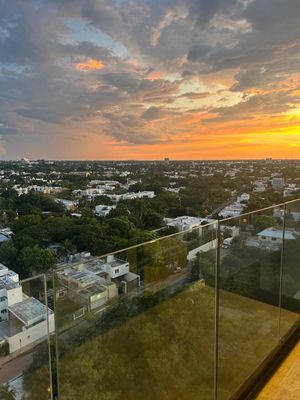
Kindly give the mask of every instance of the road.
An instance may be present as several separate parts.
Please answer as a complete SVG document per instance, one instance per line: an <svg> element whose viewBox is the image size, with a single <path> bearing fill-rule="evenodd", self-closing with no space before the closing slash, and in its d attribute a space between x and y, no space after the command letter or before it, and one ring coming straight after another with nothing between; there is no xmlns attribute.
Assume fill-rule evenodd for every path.
<svg viewBox="0 0 300 400"><path fill-rule="evenodd" d="M231 196L230 198L225 201L222 205L217 208L213 210L211 214L207 215L207 218L216 218L216 217L221 210L232 203L232 202L236 200L236 196Z"/></svg>
<svg viewBox="0 0 300 400"><path fill-rule="evenodd" d="M32 352L28 354L21 355L10 360L0 366L0 385L3 385L5 383L21 374L31 365L33 357L33 353Z"/></svg>

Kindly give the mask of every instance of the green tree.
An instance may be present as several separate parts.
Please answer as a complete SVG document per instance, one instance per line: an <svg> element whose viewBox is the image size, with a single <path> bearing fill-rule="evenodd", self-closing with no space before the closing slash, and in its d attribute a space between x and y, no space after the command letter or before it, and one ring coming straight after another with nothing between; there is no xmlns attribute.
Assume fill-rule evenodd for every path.
<svg viewBox="0 0 300 400"><path fill-rule="evenodd" d="M260 232L265 229L267 228L274 227L276 224L276 220L273 216L263 215L257 215L255 218L253 225L256 233Z"/></svg>
<svg viewBox="0 0 300 400"><path fill-rule="evenodd" d="M14 232L19 231L26 228L31 227L31 226L40 224L41 220L41 216L36 214L30 214L22 216L21 217L20 219L13 224L12 228Z"/></svg>
<svg viewBox="0 0 300 400"><path fill-rule="evenodd" d="M245 212L249 212L254 211L267 207L272 206L272 202L268 199L253 195L252 195L245 210Z"/></svg>
<svg viewBox="0 0 300 400"><path fill-rule="evenodd" d="M18 251L17 250L12 241L13 240L10 240L5 242L0 245L0 261L9 266L13 266L16 260Z"/></svg>
<svg viewBox="0 0 300 400"><path fill-rule="evenodd" d="M61 245L61 255L66 256L68 256L73 253L76 249L76 247L74 245L71 240L67 239L63 241Z"/></svg>
<svg viewBox="0 0 300 400"><path fill-rule="evenodd" d="M22 249L19 259L20 264L24 267L27 272L28 270L28 275L35 273L42 273L46 272L52 268L57 260L55 255L51 250L39 248L37 245L33 247L26 247Z"/></svg>
<svg viewBox="0 0 300 400"><path fill-rule="evenodd" d="M191 270L191 274L190 277L191 281L197 281L199 279L200 275L200 267L199 263L195 262L197 263L194 263Z"/></svg>

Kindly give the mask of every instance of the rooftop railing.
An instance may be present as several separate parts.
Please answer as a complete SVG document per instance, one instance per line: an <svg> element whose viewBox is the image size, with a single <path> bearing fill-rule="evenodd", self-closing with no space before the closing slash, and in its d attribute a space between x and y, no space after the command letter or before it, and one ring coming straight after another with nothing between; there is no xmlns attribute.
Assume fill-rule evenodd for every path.
<svg viewBox="0 0 300 400"><path fill-rule="evenodd" d="M16 399L41 400L47 399L72 400L152 399L169 400L179 399L224 400L238 398L262 365L299 325L300 299L300 199L264 209L204 225L100 257L104 266L113 263L114 258L129 263L129 271L122 271L122 262L112 278L108 270L89 270L89 279L94 273L95 281L90 287L83 287L80 281L74 282L62 268L54 270L51 277L41 276L22 282L24 293L39 300L55 312L55 329L49 316L44 337L34 332L34 325L27 336L37 334L38 342L19 333L10 335L14 353L6 356L1 371L4 377L0 383L9 382L10 390L15 387ZM87 261L77 266L79 271L84 271L89 265ZM19 337L30 342L27 346L19 342ZM108 284L96 285L97 281L105 282L104 273ZM10 320L5 325L16 325L16 321Z"/></svg>

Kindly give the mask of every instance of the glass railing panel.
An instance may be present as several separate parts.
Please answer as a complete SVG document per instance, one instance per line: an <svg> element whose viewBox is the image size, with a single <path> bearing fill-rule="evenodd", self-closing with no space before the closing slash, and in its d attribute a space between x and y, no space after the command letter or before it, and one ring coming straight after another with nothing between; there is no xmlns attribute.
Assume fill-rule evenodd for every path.
<svg viewBox="0 0 300 400"><path fill-rule="evenodd" d="M57 328L59 400L129 399L170 400L177 398L191 400L198 398L209 400L214 398L215 305L215 300L216 224L208 226L200 226L188 232L180 233L103 257L88 259L82 262L61 266L55 273L55 308Z"/></svg>
<svg viewBox="0 0 300 400"><path fill-rule="evenodd" d="M220 222L219 282L219 336L218 359L218 399L224 400L230 398L273 350L278 343L279 337L279 300L281 256L283 237L283 223L281 218L277 216L277 211L281 216L282 210L271 208L266 210L234 218Z"/></svg>
<svg viewBox="0 0 300 400"><path fill-rule="evenodd" d="M47 305L48 301L46 287L46 280L44 275L18 282L17 274L11 273L2 284L1 294L2 306L5 302L7 307L2 307L0 327L1 344L0 369L1 399L32 400L50 400L52 395L52 381L49 351L50 338L49 333L54 332L54 312Z"/></svg>
<svg viewBox="0 0 300 400"><path fill-rule="evenodd" d="M288 332L299 319L300 307L300 200L286 204L285 219L285 227L283 259L282 278L281 307L280 330L280 335L283 336Z"/></svg>

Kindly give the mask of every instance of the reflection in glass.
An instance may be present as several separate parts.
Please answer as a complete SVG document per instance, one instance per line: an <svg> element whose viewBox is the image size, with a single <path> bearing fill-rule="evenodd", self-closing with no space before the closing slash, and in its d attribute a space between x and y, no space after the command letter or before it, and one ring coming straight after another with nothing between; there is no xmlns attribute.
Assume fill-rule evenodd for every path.
<svg viewBox="0 0 300 400"><path fill-rule="evenodd" d="M285 223L284 246L282 261L283 266L282 271L281 312L280 329L280 336L283 337L299 318L300 306L300 202L299 200L286 205L285 210ZM289 319L290 311L294 311L294 319Z"/></svg>
<svg viewBox="0 0 300 400"><path fill-rule="evenodd" d="M1 265L0 271L1 311L0 331L1 343L0 351L1 373L1 382L4 397L26 400L50 400L52 393L52 383L49 360L49 333L54 332L54 312L47 305L47 299L45 287L46 281L44 275L22 281L19 281L18 274Z"/></svg>
<svg viewBox="0 0 300 400"><path fill-rule="evenodd" d="M172 399L176 398L191 399L213 399L214 387L214 346L215 328L214 323L215 291L209 280L214 281L216 253L216 225L200 226L188 232L184 232L104 257L91 258L82 262L65 265L55 272L56 295L56 320L60 329L58 336L58 370L60 399L68 400L85 399L136 399ZM208 260L202 268L202 253L209 253Z"/></svg>
<svg viewBox="0 0 300 400"><path fill-rule="evenodd" d="M220 310L219 331L218 386L218 399L227 399L232 396L274 348L279 342L279 321L281 261L283 238L283 209L271 208L262 212L258 212L221 222L220 229L220 236L219 303ZM286 315L286 322L294 319L294 314L289 311Z"/></svg>

